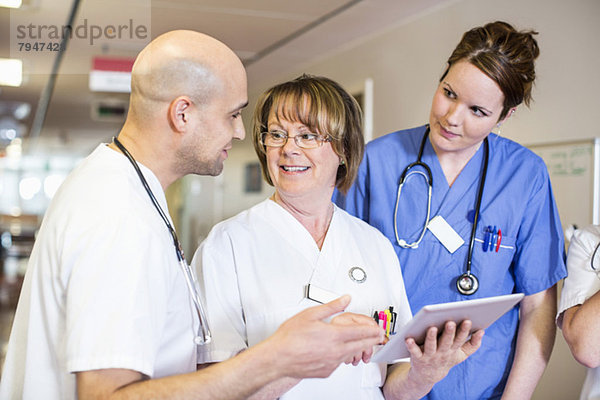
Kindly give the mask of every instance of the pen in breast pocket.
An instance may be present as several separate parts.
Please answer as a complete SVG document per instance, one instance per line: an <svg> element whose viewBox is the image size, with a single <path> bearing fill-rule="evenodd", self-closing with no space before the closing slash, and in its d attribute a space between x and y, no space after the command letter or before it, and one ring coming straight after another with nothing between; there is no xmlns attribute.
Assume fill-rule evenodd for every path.
<svg viewBox="0 0 600 400"><path fill-rule="evenodd" d="M393 311L393 306L390 306L389 308L383 311L375 311L373 315L373 319L377 322L382 329L384 329L388 338L395 333L395 328L397 316L397 313Z"/></svg>

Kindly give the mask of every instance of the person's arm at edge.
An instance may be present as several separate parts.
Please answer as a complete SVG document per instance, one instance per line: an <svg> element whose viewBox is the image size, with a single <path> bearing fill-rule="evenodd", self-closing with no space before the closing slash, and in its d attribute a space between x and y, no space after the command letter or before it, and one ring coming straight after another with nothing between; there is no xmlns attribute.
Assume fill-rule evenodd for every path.
<svg viewBox="0 0 600 400"><path fill-rule="evenodd" d="M530 399L545 369L551 354L556 334L556 326L554 322L557 306L557 289L555 285L548 289L525 297L520 304L520 320L514 360L512 366L502 398L503 400L514 399Z"/></svg>
<svg viewBox="0 0 600 400"><path fill-rule="evenodd" d="M77 390L79 399L132 399L143 398L164 399L181 398L214 399L224 400L246 398L268 383L283 378L326 377L342 362L362 349L369 349L384 339L381 328L370 326L357 327L336 325L324 322L322 320L345 309L351 299L347 295L338 299L324 305L310 308L287 320L272 336L232 358L195 372L157 379L145 379L139 372L122 369L91 370L77 373Z"/></svg>
<svg viewBox="0 0 600 400"><path fill-rule="evenodd" d="M600 366L600 343L595 335L600 329L600 293L599 291L582 304L574 306L564 311L562 319L562 329L563 335L575 359L583 365L589 368L595 368Z"/></svg>
<svg viewBox="0 0 600 400"><path fill-rule="evenodd" d="M564 282L559 311L556 321L575 359L583 365L589 368L595 368L600 366L600 344L595 335L600 325L600 285L597 279L597 272L591 266L591 261L600 237L600 226L589 226L575 231L570 243L567 261L568 275Z"/></svg>

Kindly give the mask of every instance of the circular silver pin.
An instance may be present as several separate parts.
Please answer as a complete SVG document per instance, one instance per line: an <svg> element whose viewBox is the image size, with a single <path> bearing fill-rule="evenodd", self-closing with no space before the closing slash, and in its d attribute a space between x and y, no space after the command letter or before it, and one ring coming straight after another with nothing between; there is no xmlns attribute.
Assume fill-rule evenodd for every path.
<svg viewBox="0 0 600 400"><path fill-rule="evenodd" d="M367 275L365 271L360 267L352 267L349 271L349 275L352 280L357 283L362 283L366 281Z"/></svg>

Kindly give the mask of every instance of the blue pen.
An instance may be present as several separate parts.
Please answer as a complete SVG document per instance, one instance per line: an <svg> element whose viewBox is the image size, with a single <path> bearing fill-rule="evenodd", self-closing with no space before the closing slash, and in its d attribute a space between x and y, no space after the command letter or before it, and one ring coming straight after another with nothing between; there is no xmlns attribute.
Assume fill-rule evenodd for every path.
<svg viewBox="0 0 600 400"><path fill-rule="evenodd" d="M491 238L491 234L490 230L491 226L487 226L485 230L484 237L483 241L482 246L484 252L487 252L489 248L489 243Z"/></svg>

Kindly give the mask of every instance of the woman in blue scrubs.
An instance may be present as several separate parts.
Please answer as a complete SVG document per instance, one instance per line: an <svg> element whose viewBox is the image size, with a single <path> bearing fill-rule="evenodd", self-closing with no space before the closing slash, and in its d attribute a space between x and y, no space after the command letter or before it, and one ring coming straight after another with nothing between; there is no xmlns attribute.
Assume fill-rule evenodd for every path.
<svg viewBox="0 0 600 400"><path fill-rule="evenodd" d="M346 196L336 193L336 203L381 230L392 242L400 261L409 302L414 313L427 304L456 301L521 292L526 295L522 302L487 329L480 349L466 361L453 368L445 379L434 386L427 399L497 399L530 398L548 362L555 337L556 283L566 275L562 231L546 167L541 158L516 143L492 133L492 129L506 121L521 103L529 104L535 75L534 62L539 53L534 31L517 31L507 23L495 22L467 31L448 60L448 66L433 97L428 125L391 133L369 143L355 183ZM408 165L419 160L418 164L406 170ZM428 193L431 184L430 203Z"/></svg>

